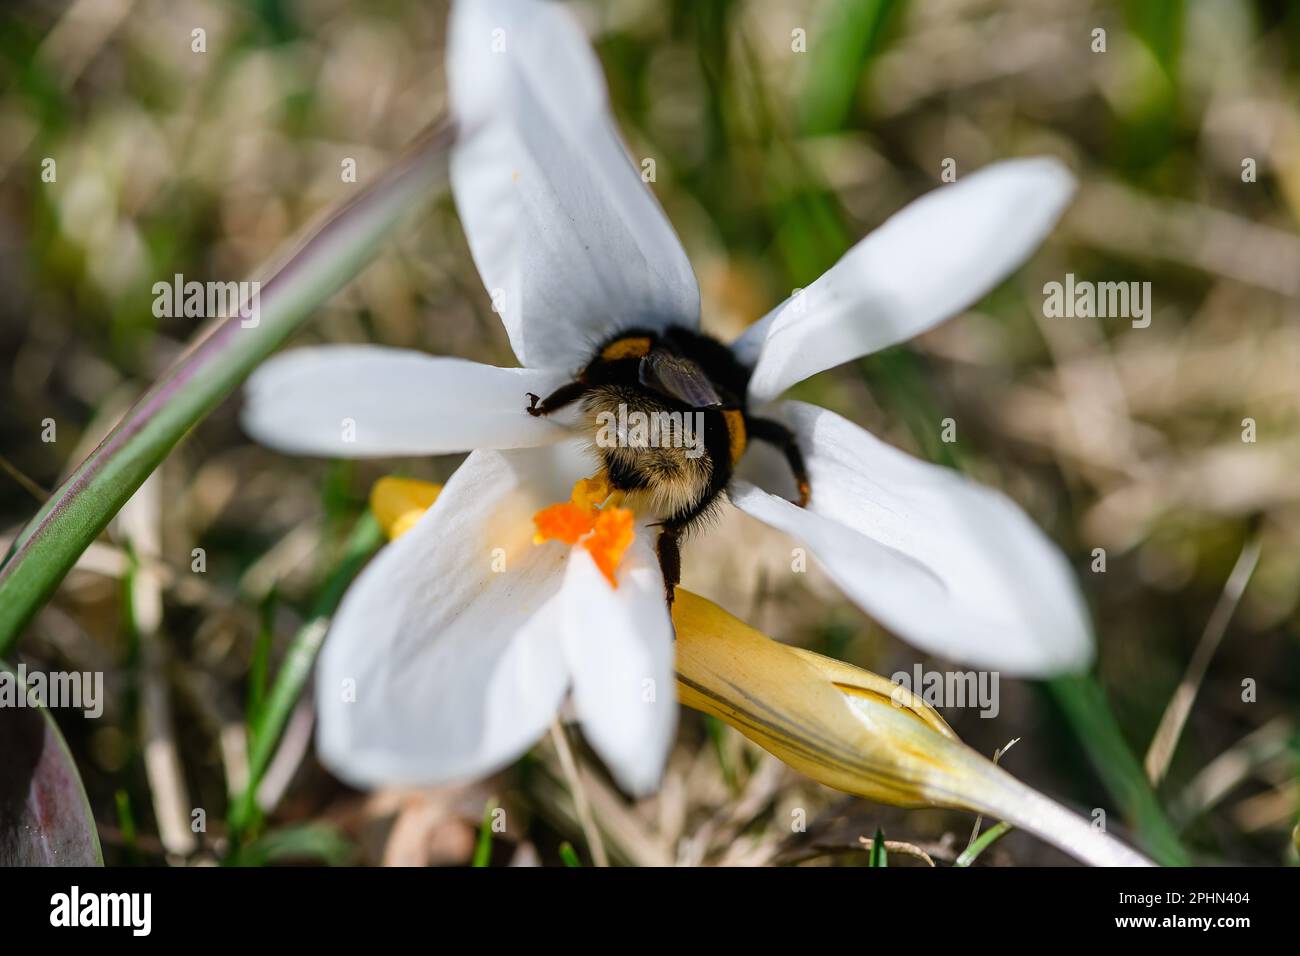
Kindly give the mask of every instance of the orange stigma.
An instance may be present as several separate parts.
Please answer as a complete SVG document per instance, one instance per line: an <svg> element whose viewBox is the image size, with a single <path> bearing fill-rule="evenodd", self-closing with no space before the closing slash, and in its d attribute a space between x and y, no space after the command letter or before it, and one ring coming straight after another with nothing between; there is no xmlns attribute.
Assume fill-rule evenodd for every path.
<svg viewBox="0 0 1300 956"><path fill-rule="evenodd" d="M537 512L533 518L536 527L535 542L539 544L549 540L558 540L570 545L581 544L591 555L597 566L613 587L617 587L616 573L623 556L635 537L633 510L617 506L623 497L621 492L614 491L603 473L593 477L579 480L573 487L570 501L551 505Z"/></svg>

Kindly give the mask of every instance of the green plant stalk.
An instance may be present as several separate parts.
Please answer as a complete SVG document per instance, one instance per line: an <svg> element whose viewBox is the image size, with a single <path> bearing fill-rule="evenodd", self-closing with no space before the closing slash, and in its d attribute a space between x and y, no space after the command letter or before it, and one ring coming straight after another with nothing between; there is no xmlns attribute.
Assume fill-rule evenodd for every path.
<svg viewBox="0 0 1300 956"><path fill-rule="evenodd" d="M740 791L735 769L729 756L726 751L726 724L711 715L706 715L705 723L711 745L723 776L725 785L733 796L738 795Z"/></svg>
<svg viewBox="0 0 1300 956"><path fill-rule="evenodd" d="M1164 812L1141 767L1125 739L1099 683L1091 675L1074 675L1056 678L1046 683L1062 709L1107 789L1119 805L1122 814L1133 825L1142 844L1159 863L1168 866L1187 866L1192 861Z"/></svg>
<svg viewBox="0 0 1300 956"><path fill-rule="evenodd" d="M329 620L337 608L346 589L368 559L383 541L383 531L368 510L358 520L349 538L343 556L317 596L310 618L295 634L285 658L250 731L248 784L232 806L229 819L232 841L237 842L254 819L257 811L256 794L288 719L298 700L310 674L328 627Z"/></svg>
<svg viewBox="0 0 1300 956"><path fill-rule="evenodd" d="M260 316L255 326L244 327L238 314L208 328L126 414L103 441L61 485L18 537L0 571L0 656L10 651L24 628L86 548L191 427L207 415L314 310L361 270L394 226L445 177L447 153L455 132L447 122L425 132L395 165L325 221L260 287Z"/></svg>
<svg viewBox="0 0 1300 956"><path fill-rule="evenodd" d="M1012 824L1002 821L985 831L962 852L953 865L962 868L971 866L978 857L991 845L1013 829Z"/></svg>
<svg viewBox="0 0 1300 956"><path fill-rule="evenodd" d="M810 61L808 79L801 98L804 133L825 134L841 130L851 114L861 77L870 75L868 67L882 47L888 25L903 5L899 0L842 0L830 5L819 39L825 46Z"/></svg>
<svg viewBox="0 0 1300 956"><path fill-rule="evenodd" d="M559 845L558 852L565 866L571 868L581 868L582 864L573 845L566 840Z"/></svg>
<svg viewBox="0 0 1300 956"><path fill-rule="evenodd" d="M329 866L346 865L353 852L353 847L335 827L316 823L307 823L270 832L232 854L222 862L222 866L264 867L282 860L302 860L319 861Z"/></svg>
<svg viewBox="0 0 1300 956"><path fill-rule="evenodd" d="M131 852L138 851L136 827L129 794L125 789L118 788L114 794L115 808L118 819L118 824L124 846Z"/></svg>
<svg viewBox="0 0 1300 956"><path fill-rule="evenodd" d="M257 723L265 705L270 669L270 660L274 635L273 626L277 598L274 589L262 604L260 627L254 642L252 657L249 669L248 690L248 703L246 709L246 722L250 729Z"/></svg>
<svg viewBox="0 0 1300 956"><path fill-rule="evenodd" d="M883 831L877 826L872 843L871 849L868 860L868 867L887 867L887 851Z"/></svg>
<svg viewBox="0 0 1300 956"><path fill-rule="evenodd" d="M490 861L492 848L492 817L498 805L495 796L489 798L485 805L484 812L472 861L472 868L483 868L488 866Z"/></svg>

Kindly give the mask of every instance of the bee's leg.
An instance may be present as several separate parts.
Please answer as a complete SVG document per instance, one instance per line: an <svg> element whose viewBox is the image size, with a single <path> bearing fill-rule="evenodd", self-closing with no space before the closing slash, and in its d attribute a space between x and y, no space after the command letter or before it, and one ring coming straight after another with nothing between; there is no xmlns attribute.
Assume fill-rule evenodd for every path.
<svg viewBox="0 0 1300 956"><path fill-rule="evenodd" d="M784 455L796 481L799 497L797 504L801 507L807 507L810 494L810 484L802 453L792 431L780 423L772 420L748 415L745 422L747 433L750 438L763 441L781 451Z"/></svg>
<svg viewBox="0 0 1300 956"><path fill-rule="evenodd" d="M585 382L580 380L565 384L544 399L531 392L525 394L530 400L530 405L527 410L529 414L535 417L544 416L565 407L580 398L589 390L590 386Z"/></svg>
<svg viewBox="0 0 1300 956"><path fill-rule="evenodd" d="M666 522L661 525L661 531L657 543L657 554L664 582L666 600L670 610L674 600L676 587L680 581L680 573L681 567L679 542L683 527L675 523Z"/></svg>

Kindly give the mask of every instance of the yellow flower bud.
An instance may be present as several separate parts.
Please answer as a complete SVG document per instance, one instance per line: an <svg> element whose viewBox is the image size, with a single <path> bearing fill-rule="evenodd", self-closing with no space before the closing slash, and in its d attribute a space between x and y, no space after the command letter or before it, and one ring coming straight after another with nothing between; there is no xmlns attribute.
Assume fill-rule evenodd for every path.
<svg viewBox="0 0 1300 956"><path fill-rule="evenodd" d="M1100 865L1151 865L1147 859L1008 774L991 761L962 743L935 710L904 688L880 676L808 651L783 645L758 632L705 599L679 588L674 605L679 698L683 704L716 716L800 772L828 786L881 803L905 807L940 806L987 814L1028 830L1083 861Z"/></svg>

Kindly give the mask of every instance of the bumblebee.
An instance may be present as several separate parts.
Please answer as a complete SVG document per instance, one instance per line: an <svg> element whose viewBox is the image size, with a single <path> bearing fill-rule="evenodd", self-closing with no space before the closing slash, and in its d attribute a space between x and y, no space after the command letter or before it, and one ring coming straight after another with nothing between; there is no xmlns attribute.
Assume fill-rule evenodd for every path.
<svg viewBox="0 0 1300 956"><path fill-rule="evenodd" d="M580 402L585 426L611 486L660 519L657 553L670 606L680 577L680 544L683 536L713 515L750 440L769 443L782 452L795 478L801 507L807 504L810 488L803 458L792 432L781 423L750 414L746 399L750 372L725 345L708 336L676 325L662 330L629 329L602 343L576 378L544 398L528 392L530 415L546 416Z"/></svg>

